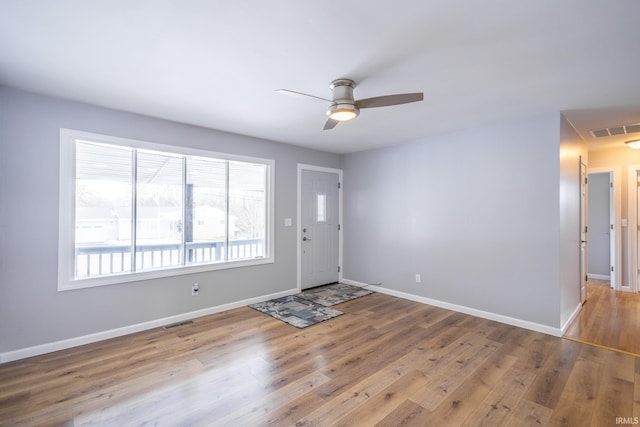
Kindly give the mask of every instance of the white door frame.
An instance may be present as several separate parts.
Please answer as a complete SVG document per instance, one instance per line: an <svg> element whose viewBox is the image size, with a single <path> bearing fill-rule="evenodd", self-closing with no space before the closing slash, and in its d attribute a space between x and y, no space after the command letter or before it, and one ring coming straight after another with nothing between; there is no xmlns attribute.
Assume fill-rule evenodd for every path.
<svg viewBox="0 0 640 427"><path fill-rule="evenodd" d="M583 156L579 156L579 171L580 193L580 235L580 278L579 282L580 288L580 300L583 305L588 298L587 278L588 268L588 182L588 166L584 163Z"/></svg>
<svg viewBox="0 0 640 427"><path fill-rule="evenodd" d="M611 217L611 221L613 228L611 235L613 242L610 249L611 264L614 268L614 272L610 272L611 287L616 290L623 290L622 283L623 274L622 270L621 239L621 185L621 170L620 166L610 166L611 167L588 168L588 174L595 173L608 173L610 178L610 182L613 183L612 192L612 197L609 203L613 206L613 211Z"/></svg>
<svg viewBox="0 0 640 427"><path fill-rule="evenodd" d="M338 169L299 163L297 167L297 289L300 293L302 282L302 231L301 227L302 215L302 171L304 170L324 172L337 174L340 185L338 192L339 203L338 214L340 227L338 233L339 240L338 243L338 261L339 265L338 280L342 282L343 278L342 264L343 266L343 187L343 169Z"/></svg>
<svg viewBox="0 0 640 427"><path fill-rule="evenodd" d="M640 165L628 165L628 182L627 186L628 194L627 202L628 206L628 222L629 256L629 286L621 289L633 292L638 292L638 262L637 258L638 254L637 247L638 242L637 237L638 224L637 211L638 200L637 189L638 185L637 174L640 169Z"/></svg>

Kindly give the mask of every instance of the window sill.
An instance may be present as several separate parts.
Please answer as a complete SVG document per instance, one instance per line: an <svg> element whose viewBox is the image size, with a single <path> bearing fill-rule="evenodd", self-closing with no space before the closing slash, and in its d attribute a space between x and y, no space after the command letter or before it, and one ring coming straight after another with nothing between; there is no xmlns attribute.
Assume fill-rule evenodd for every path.
<svg viewBox="0 0 640 427"><path fill-rule="evenodd" d="M162 269L132 273L127 273L102 276L71 280L64 278L59 278L58 285L58 291L65 291L132 282L177 276L204 272L221 270L262 265L274 263L273 257L263 258L245 260L229 261L225 262L181 267L169 267Z"/></svg>

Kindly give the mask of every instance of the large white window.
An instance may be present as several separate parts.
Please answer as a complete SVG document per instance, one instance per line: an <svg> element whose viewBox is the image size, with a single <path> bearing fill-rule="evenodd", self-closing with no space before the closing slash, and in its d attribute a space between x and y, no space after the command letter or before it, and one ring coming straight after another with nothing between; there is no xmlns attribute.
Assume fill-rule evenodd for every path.
<svg viewBox="0 0 640 427"><path fill-rule="evenodd" d="M64 290L215 269L245 266L273 262L273 240L272 235L273 203L272 187L274 168L273 160L250 158L61 129L60 194L59 290Z"/></svg>

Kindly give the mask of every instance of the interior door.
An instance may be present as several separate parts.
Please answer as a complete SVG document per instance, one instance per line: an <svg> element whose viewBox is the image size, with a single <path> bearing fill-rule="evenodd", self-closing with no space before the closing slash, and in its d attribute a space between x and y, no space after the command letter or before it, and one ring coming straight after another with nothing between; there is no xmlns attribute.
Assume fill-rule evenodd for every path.
<svg viewBox="0 0 640 427"><path fill-rule="evenodd" d="M580 182L581 186L580 197L580 261L580 282L581 300L584 304L588 297L586 282L587 282L588 259L587 244L588 239L587 216L587 200L588 190L587 167L582 161L582 156L580 159Z"/></svg>
<svg viewBox="0 0 640 427"><path fill-rule="evenodd" d="M302 169L301 177L301 288L305 289L326 284L338 282L339 273L339 175L336 173Z"/></svg>

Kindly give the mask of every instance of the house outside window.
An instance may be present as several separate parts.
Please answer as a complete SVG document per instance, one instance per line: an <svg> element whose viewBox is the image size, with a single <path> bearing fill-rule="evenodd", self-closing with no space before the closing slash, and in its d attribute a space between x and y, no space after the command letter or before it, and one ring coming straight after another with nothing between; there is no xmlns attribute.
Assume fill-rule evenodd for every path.
<svg viewBox="0 0 640 427"><path fill-rule="evenodd" d="M61 129L60 192L59 290L64 290L225 268L246 266L273 262L273 198L272 191L274 161L198 150Z"/></svg>

